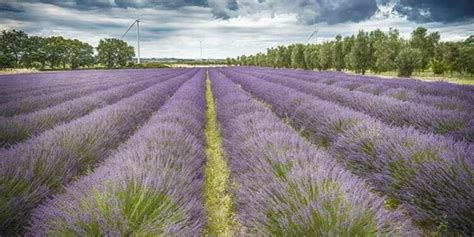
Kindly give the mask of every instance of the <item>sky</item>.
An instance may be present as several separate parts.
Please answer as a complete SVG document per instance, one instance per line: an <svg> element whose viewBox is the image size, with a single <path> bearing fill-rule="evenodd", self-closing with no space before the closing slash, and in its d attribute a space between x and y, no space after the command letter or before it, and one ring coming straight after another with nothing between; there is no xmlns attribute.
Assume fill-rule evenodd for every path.
<svg viewBox="0 0 474 237"><path fill-rule="evenodd" d="M474 0L173 0L26 0L22 1L8 0L0 0L0 30L22 30L31 35L48 36L59 35L69 38L76 38L96 46L101 38L121 37L136 18L140 19L141 57L153 57L200 58L200 40L202 40L202 58L223 58L262 52L267 48L295 43L305 43L313 31L318 31L310 40L312 44L332 39L338 34L344 36L354 34L361 29L369 31L379 28L386 31L391 27L399 29L402 37L409 37L414 28L421 25L432 31L440 31L441 40L462 40L470 35L474 35ZM136 27L134 26L123 39L136 48Z"/></svg>

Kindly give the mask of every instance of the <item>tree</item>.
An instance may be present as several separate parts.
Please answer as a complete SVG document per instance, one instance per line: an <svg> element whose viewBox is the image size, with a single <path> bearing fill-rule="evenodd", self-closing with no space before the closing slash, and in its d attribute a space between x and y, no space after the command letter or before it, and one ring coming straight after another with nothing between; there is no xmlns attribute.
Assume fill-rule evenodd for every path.
<svg viewBox="0 0 474 237"><path fill-rule="evenodd" d="M387 37L384 32L379 29L370 32L368 37L369 53L368 58L369 56L369 67L373 72L378 73L379 71L376 64L376 59L375 54L376 50L376 46L380 44L385 41Z"/></svg>
<svg viewBox="0 0 474 237"><path fill-rule="evenodd" d="M396 70L395 60L399 53L401 45L401 42L399 36L399 31L391 28L388 33L388 35L384 35L382 39L375 42L374 47L375 50L374 54L375 62L375 67L377 72L384 72L389 71Z"/></svg>
<svg viewBox="0 0 474 237"><path fill-rule="evenodd" d="M276 66L281 68L285 67L286 68L290 67L291 63L291 50L284 46L278 46L277 49L277 53L275 61L276 61Z"/></svg>
<svg viewBox="0 0 474 237"><path fill-rule="evenodd" d="M434 50L438 43L440 38L439 32L434 32L427 35L427 29L423 27L418 27L412 32L411 37L410 43L411 47L420 51L420 69L426 69L434 55Z"/></svg>
<svg viewBox="0 0 474 237"><path fill-rule="evenodd" d="M472 35L466 39L462 44L460 48L460 55L458 64L461 72L473 74L474 72L474 36Z"/></svg>
<svg viewBox="0 0 474 237"><path fill-rule="evenodd" d="M306 64L307 68L312 70L316 68L319 63L318 62L317 54L316 53L316 58L314 58L315 55L313 51L318 50L317 46L315 45L306 45L303 52L305 64Z"/></svg>
<svg viewBox="0 0 474 237"><path fill-rule="evenodd" d="M301 68L306 69L306 67L304 57L304 46L301 44L297 44L293 47L291 55L291 67L294 68Z"/></svg>
<svg viewBox="0 0 474 237"><path fill-rule="evenodd" d="M321 45L319 53L319 63L322 70L327 70L333 67L333 54L332 49L333 43L331 42L326 42Z"/></svg>
<svg viewBox="0 0 474 237"><path fill-rule="evenodd" d="M48 59L47 56L45 49L46 43L47 45L47 41L45 38L37 36L32 36L30 37L29 37L25 47L26 47L26 51L21 60L21 63L23 67L31 68L32 67L44 69Z"/></svg>
<svg viewBox="0 0 474 237"><path fill-rule="evenodd" d="M337 35L336 37L336 41L334 42L332 51L333 53L333 64L337 71L341 71L341 69L345 68L344 57L343 44L341 35Z"/></svg>
<svg viewBox="0 0 474 237"><path fill-rule="evenodd" d="M65 67L67 62L67 51L68 51L65 39L63 37L59 36L55 36L47 38L46 37L46 42L44 46L46 48L44 48L46 55L47 60L49 63L51 68L59 67L62 63L63 67Z"/></svg>
<svg viewBox="0 0 474 237"><path fill-rule="evenodd" d="M22 31L13 30L9 31L2 31L0 39L0 59L2 59L2 63L6 67L20 67L21 65L20 63L22 58L26 51L26 46L28 39L28 35Z"/></svg>
<svg viewBox="0 0 474 237"><path fill-rule="evenodd" d="M343 41L343 51L345 66L345 68L350 69L352 69L351 62L351 53L353 45L354 45L355 38L353 35L349 37L345 37Z"/></svg>
<svg viewBox="0 0 474 237"><path fill-rule="evenodd" d="M126 66L127 62L132 60L132 57L135 56L134 49L133 47L128 45L125 41L113 38L108 38L104 39L101 39L97 48L98 53L97 58L100 63L104 64L108 68L118 67L122 67Z"/></svg>
<svg viewBox="0 0 474 237"><path fill-rule="evenodd" d="M369 61L371 60L370 55L370 51L367 32L366 34L362 29L358 34L354 41L354 44L351 50L351 54L350 59L352 67L357 73L360 73L365 74L366 71L369 67L371 62Z"/></svg>
<svg viewBox="0 0 474 237"><path fill-rule="evenodd" d="M414 71L415 70L420 67L421 67L421 54L420 50L416 49L413 49L408 46L405 46L400 52L396 59L396 63L398 71L398 76L406 77L410 77Z"/></svg>
<svg viewBox="0 0 474 237"><path fill-rule="evenodd" d="M69 55L68 56L70 64L72 69L76 69L80 67L93 65L94 61L93 52L93 47L87 43L82 42L76 39L74 40L69 40L67 41L69 50L68 51Z"/></svg>

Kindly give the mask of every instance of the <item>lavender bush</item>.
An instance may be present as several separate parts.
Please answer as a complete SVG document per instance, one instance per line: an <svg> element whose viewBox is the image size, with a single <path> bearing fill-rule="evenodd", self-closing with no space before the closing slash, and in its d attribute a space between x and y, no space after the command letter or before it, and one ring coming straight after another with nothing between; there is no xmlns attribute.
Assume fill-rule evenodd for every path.
<svg viewBox="0 0 474 237"><path fill-rule="evenodd" d="M404 79L390 78L384 81L379 77L370 76L352 75L339 72L317 72L301 70L281 69L283 70L275 70L270 73L288 76L293 76L297 75L300 79L312 81L316 81L328 79L334 79L338 81L351 81L365 84L384 85L388 86L391 88L403 88L413 90L423 95L443 96L454 97L470 102L474 102L474 91L472 86L464 85L459 85L446 82L428 82L414 79L402 78Z"/></svg>
<svg viewBox="0 0 474 237"><path fill-rule="evenodd" d="M204 166L205 160L203 130L205 119L204 74L201 70L193 79L184 84L143 127L107 159L92 173L81 178L67 188L64 194L60 194L34 210L28 234L35 236L58 235L119 236L130 235L134 236L153 235L195 236L200 235L206 221L202 196Z"/></svg>
<svg viewBox="0 0 474 237"><path fill-rule="evenodd" d="M255 101L224 76L220 75L216 70L210 70L217 106L218 117L221 125L231 172L235 185L233 191L237 206L237 216L244 229L244 235L268 236L330 236L353 235L357 236L376 235L407 234L416 235L410 224L399 211L386 211L383 207L383 199L371 194L363 182L343 169L330 157L324 152L313 147L301 139L295 132L285 125L267 109Z"/></svg>
<svg viewBox="0 0 474 237"><path fill-rule="evenodd" d="M272 76L268 75L263 77L264 80L281 84L318 97L329 101L333 101L356 110L361 111L375 117L388 124L399 126L411 126L436 133L455 136L470 141L474 141L474 134L465 131L472 131L469 126L474 119L473 116L465 112L440 110L432 107L408 102L399 101L392 98L369 95L364 93L322 84L306 82L301 80L278 76ZM459 137L460 133L465 136Z"/></svg>
<svg viewBox="0 0 474 237"><path fill-rule="evenodd" d="M63 123L85 115L93 110L116 102L124 98L128 97L157 83L176 77L188 77L192 72L188 72L181 75L177 74L173 74L162 76L157 76L147 80L142 80L109 89L110 90L96 92L87 96L80 97L52 107L32 113L5 118L0 118L0 146L7 146L26 139L33 135L38 134L49 128L53 127L59 123Z"/></svg>
<svg viewBox="0 0 474 237"><path fill-rule="evenodd" d="M109 152L125 139L156 110L190 77L173 80L169 80L151 87L117 103L103 108L64 125L58 126L26 141L18 144L7 150L2 150L0 164L0 185L1 189L0 224L1 235L11 235L19 232L27 219L32 208L38 205L47 196L57 191L60 187L86 171L93 168L94 164L107 156Z"/></svg>
<svg viewBox="0 0 474 237"><path fill-rule="evenodd" d="M402 204L418 224L428 229L442 232L469 235L474 232L474 200L471 196L474 192L474 180L473 175L474 165L473 158L474 150L472 144L457 142L450 138L432 134L424 134L410 127L391 127L376 120L367 115L280 85L237 73L232 70L222 69L223 73L260 99L271 105L273 109L279 116L288 120L295 128L300 129L303 136L328 149L336 159L355 174L370 182L373 188L388 196L392 205Z"/></svg>
<svg viewBox="0 0 474 237"><path fill-rule="evenodd" d="M27 97L22 99L17 99L0 105L0 115L5 116L11 116L35 111L46 108L50 106L58 104L68 100L83 96L89 95L95 92L103 91L115 87L130 83L136 81L141 81L147 79L153 78L157 75L145 75L140 78L131 78L126 75L117 74L111 76L106 80L103 79L98 81L90 82L85 86L77 88L73 86L69 89L64 89L59 92Z"/></svg>
<svg viewBox="0 0 474 237"><path fill-rule="evenodd" d="M130 79L139 78L145 75L158 74L166 74L178 70L176 69L144 70L129 70L116 70L112 71L108 70L89 70L56 72L46 73L18 74L0 75L0 102L4 101L3 99L11 96L15 98L22 95L30 96L48 93L53 93L68 89L76 88L100 81L106 81L112 78L120 78L127 75Z"/></svg>

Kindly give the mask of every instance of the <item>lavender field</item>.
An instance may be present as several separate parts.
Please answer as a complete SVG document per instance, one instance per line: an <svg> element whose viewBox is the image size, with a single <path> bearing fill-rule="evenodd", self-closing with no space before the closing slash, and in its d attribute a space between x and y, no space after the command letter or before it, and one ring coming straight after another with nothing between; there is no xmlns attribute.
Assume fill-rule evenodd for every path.
<svg viewBox="0 0 474 237"><path fill-rule="evenodd" d="M336 236L473 236L474 227L474 86L406 79L385 79L341 73L255 67L223 67L213 68L108 70L21 74L0 76L0 236Z"/></svg>

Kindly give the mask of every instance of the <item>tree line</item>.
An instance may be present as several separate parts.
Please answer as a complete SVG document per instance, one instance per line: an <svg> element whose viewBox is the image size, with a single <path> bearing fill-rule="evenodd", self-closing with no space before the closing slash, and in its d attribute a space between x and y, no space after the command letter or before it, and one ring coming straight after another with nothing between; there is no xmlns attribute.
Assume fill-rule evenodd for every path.
<svg viewBox="0 0 474 237"><path fill-rule="evenodd" d="M457 42L441 42L439 32L429 32L425 27L418 27L411 34L409 39L401 38L398 30L391 28L387 33L379 29L368 32L361 30L355 35L344 37L337 35L334 40L329 41L319 44L294 44L287 46L278 46L274 48L268 48L266 52L248 56L244 55L234 58L226 58L226 64L234 65L262 66L280 68L298 68L314 70L349 70L364 74L369 70L375 73L391 71L397 71L399 76L410 77L414 71L422 71L430 69L436 74L450 73L457 72L463 74L474 74L474 35L469 36L466 40Z"/></svg>
<svg viewBox="0 0 474 237"><path fill-rule="evenodd" d="M135 55L133 47L128 45L125 41L114 38L106 38L101 40L96 48L89 44L76 39L67 39L61 36L42 37L38 36L29 36L26 32L15 30L9 31L2 31L0 37L0 68L24 68L51 69L77 69L86 67L89 68L98 66L110 68L127 66Z"/></svg>

